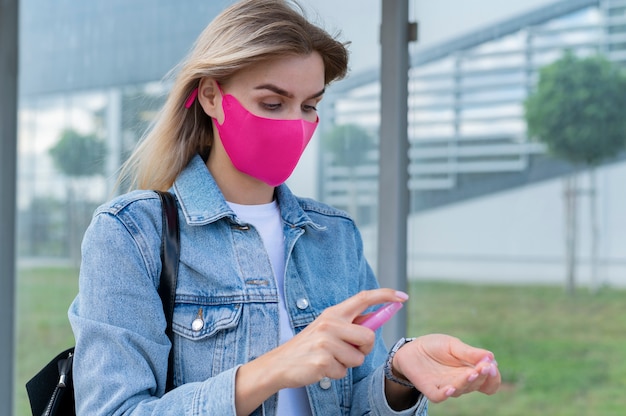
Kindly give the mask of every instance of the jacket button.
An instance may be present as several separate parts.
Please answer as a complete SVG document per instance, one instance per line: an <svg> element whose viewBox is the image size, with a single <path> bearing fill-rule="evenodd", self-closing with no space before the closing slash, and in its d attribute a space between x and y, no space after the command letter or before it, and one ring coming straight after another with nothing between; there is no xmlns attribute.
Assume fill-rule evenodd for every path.
<svg viewBox="0 0 626 416"><path fill-rule="evenodd" d="M296 301L296 305L298 309L302 310L306 309L309 305L309 303L307 299L305 298L301 298Z"/></svg>
<svg viewBox="0 0 626 416"><path fill-rule="evenodd" d="M331 380L327 377L325 377L321 379L319 383L320 388L324 390L328 390L331 386Z"/></svg>
<svg viewBox="0 0 626 416"><path fill-rule="evenodd" d="M203 329L205 323L203 317L203 309L199 308L198 312L195 319L193 320L191 325L192 331L197 332Z"/></svg>
<svg viewBox="0 0 626 416"><path fill-rule="evenodd" d="M200 318L196 318L192 323L192 331L197 332L203 329L204 325L204 321Z"/></svg>

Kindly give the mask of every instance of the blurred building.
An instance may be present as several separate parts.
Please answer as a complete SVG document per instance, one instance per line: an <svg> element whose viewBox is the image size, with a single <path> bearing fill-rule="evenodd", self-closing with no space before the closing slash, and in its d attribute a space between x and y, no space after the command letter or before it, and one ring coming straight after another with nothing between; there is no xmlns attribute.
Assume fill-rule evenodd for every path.
<svg viewBox="0 0 626 416"><path fill-rule="evenodd" d="M18 154L18 254L20 258L39 258L77 261L80 241L95 207L113 195L118 168L153 119L168 87L164 77L183 58L207 23L225 7L227 0L174 2L167 0L95 0L86 2L67 0L52 2L41 0L22 0L20 11L20 53ZM84 174L66 165L62 171L50 152L67 133L104 141L106 145L101 157L103 167ZM63 148L60 152L74 162L70 149Z"/></svg>
<svg viewBox="0 0 626 416"><path fill-rule="evenodd" d="M527 138L522 103L536 82L539 68L557 59L567 47L579 54L605 53L612 61L626 63L626 0L568 0L555 3L426 49L418 47L412 51L409 88L410 188L411 192L410 277L555 282L563 275L563 228L560 178L571 171L571 165L548 158L542 145ZM113 195L117 169L147 128L163 100L169 84L161 80L189 50L196 36L229 1L110 0L72 1L21 0L18 207L18 253L21 258L77 259L80 239L95 206ZM375 261L375 222L377 209L377 149L369 140L384 146L385 138L379 138L379 70L355 73L330 88L323 103L317 171L319 187L316 197L351 212L362 226L369 257ZM619 232L626 224L618 214L626 209L626 202L619 186L626 173L626 164L619 158L600 169L599 205L602 216L601 247L602 279L612 284L626 284L626 242ZM61 170L51 153L65 133L103 141L102 169L91 175ZM337 125L357 125L350 134L370 137L344 149L332 149L323 140ZM585 211L581 212L582 264L586 261Z"/></svg>
<svg viewBox="0 0 626 416"><path fill-rule="evenodd" d="M529 138L526 132L523 103L537 81L540 68L560 58L567 49L581 56L603 53L613 62L626 64L626 0L568 0L555 2L530 12L425 49L417 48L412 55L409 86L409 114L411 217L409 256L411 277L493 281L561 282L564 271L564 228L561 178L574 170L570 164L546 156L544 145ZM626 176L626 154L618 155L601 169L597 202L600 215L600 280L605 283L626 285L626 240L623 235L626 200L620 186ZM376 219L378 187L377 146L373 146L353 167L337 161L342 152L330 151L323 155L320 194L325 201L350 211L365 225ZM324 102L337 125L356 125L373 137L377 137L380 123L379 71L373 70L354 75L331 92ZM588 203L582 194L579 217L580 235L579 260L584 280L589 280L589 234ZM375 227L371 227L366 243L375 241ZM373 255L376 249L370 246L369 253ZM386 145L382 136L379 145Z"/></svg>

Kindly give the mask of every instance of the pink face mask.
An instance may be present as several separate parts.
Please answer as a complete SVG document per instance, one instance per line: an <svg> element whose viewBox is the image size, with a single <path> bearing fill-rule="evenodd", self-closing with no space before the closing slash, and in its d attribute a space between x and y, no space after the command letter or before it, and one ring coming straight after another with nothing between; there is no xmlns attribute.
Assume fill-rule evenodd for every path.
<svg viewBox="0 0 626 416"><path fill-rule="evenodd" d="M219 133L223 145L234 166L240 171L260 180L271 186L277 186L285 182L292 173L311 138L319 122L319 117L314 123L302 119L294 120L270 119L254 115L244 108L233 95L222 93L222 104L224 115L224 122L220 125L217 120L213 119Z"/></svg>

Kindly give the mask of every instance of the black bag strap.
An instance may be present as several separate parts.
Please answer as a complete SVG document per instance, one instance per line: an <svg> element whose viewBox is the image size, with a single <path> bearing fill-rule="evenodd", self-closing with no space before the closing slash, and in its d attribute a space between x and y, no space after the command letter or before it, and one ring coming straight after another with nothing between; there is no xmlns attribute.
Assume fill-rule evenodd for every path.
<svg viewBox="0 0 626 416"><path fill-rule="evenodd" d="M180 251L180 237L177 204L174 196L170 192L155 191L160 197L162 204L162 215L163 221L162 230L161 256L162 268L158 292L161 298L164 312L167 324L166 329L166 333L172 345L168 359L166 392L174 389L173 377L174 369L173 338L172 324L175 301L176 289Z"/></svg>

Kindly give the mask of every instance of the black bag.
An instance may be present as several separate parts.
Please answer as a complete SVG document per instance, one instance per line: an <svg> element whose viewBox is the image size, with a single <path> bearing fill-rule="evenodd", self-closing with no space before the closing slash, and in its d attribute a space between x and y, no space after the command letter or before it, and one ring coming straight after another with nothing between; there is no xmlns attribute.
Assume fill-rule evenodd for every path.
<svg viewBox="0 0 626 416"><path fill-rule="evenodd" d="M72 378L72 368L74 348L72 347L59 354L25 384L33 416L75 416L74 392ZM174 196L167 192L156 191L161 198L163 209L163 226L161 250L162 269L158 291L162 301L167 323L166 333L173 343L172 323L180 246L179 241L179 231L177 207ZM173 389L173 347L169 355L166 391Z"/></svg>

